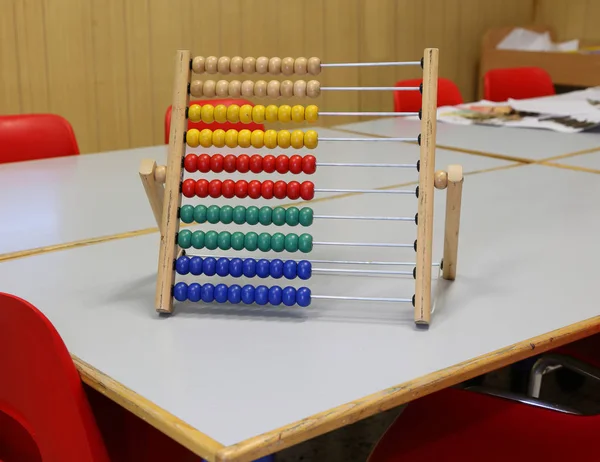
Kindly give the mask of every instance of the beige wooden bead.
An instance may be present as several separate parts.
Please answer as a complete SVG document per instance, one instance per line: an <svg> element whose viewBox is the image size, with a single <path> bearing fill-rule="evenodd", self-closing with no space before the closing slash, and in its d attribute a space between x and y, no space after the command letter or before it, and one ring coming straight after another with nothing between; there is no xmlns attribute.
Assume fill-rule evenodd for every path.
<svg viewBox="0 0 600 462"><path fill-rule="evenodd" d="M218 59L218 63L217 68L219 73L225 75L230 73L230 64L231 60L228 56L223 56Z"/></svg>
<svg viewBox="0 0 600 462"><path fill-rule="evenodd" d="M307 67L308 73L312 75L316 75L320 74L321 70L321 60L316 57L312 57L308 59Z"/></svg>
<svg viewBox="0 0 600 462"><path fill-rule="evenodd" d="M447 187L448 181L448 176L446 171L436 171L434 174L434 185L436 189L444 189Z"/></svg>
<svg viewBox="0 0 600 462"><path fill-rule="evenodd" d="M296 97L304 97L306 96L306 92L307 84L305 80L298 80L294 82L293 87L293 95Z"/></svg>
<svg viewBox="0 0 600 462"><path fill-rule="evenodd" d="M307 62L308 62L307 58L301 57L295 59L294 64L294 70L295 74L300 75L305 75L307 72Z"/></svg>
<svg viewBox="0 0 600 462"><path fill-rule="evenodd" d="M294 90L293 92L294 85L293 81L289 80L285 80L281 82L280 89L280 95L283 97L288 98L293 96L294 94Z"/></svg>
<svg viewBox="0 0 600 462"><path fill-rule="evenodd" d="M268 71L269 62L269 58L265 57L258 57L256 61L256 72L259 74L266 74Z"/></svg>
<svg viewBox="0 0 600 462"><path fill-rule="evenodd" d="M275 57L271 58L270 57L269 63L268 70L269 68L269 73L275 75L279 75L281 72L281 66L282 62L281 58Z"/></svg>
<svg viewBox="0 0 600 462"><path fill-rule="evenodd" d="M232 97L240 97L241 95L241 87L242 85L241 81L237 80L233 80L229 82L228 91L228 95Z"/></svg>
<svg viewBox="0 0 600 462"><path fill-rule="evenodd" d="M276 80L272 80L268 82L267 87L267 96L271 98L277 98L281 96L280 90L281 82L280 82Z"/></svg>
<svg viewBox="0 0 600 462"><path fill-rule="evenodd" d="M256 59L252 57L245 57L243 61L243 72L247 74L252 74L256 72Z"/></svg>
<svg viewBox="0 0 600 462"><path fill-rule="evenodd" d="M215 80L205 80L203 84L203 96L210 97L214 97L216 94L216 84Z"/></svg>
<svg viewBox="0 0 600 462"><path fill-rule="evenodd" d="M165 165L160 165L156 167L154 174L155 181L159 183L165 183L166 178L166 174L167 170Z"/></svg>
<svg viewBox="0 0 600 462"><path fill-rule="evenodd" d="M294 64L295 60L293 58L289 57L284 57L286 58L283 58L281 67L283 75L293 75L294 71Z"/></svg>
<svg viewBox="0 0 600 462"><path fill-rule="evenodd" d="M267 82L263 80L257 80L254 84L254 96L259 97L265 97L267 93Z"/></svg>
<svg viewBox="0 0 600 462"><path fill-rule="evenodd" d="M210 56L206 58L205 63L205 71L209 74L216 74L218 69L218 58L214 56Z"/></svg>
<svg viewBox="0 0 600 462"><path fill-rule="evenodd" d="M241 89L241 95L247 97L255 96L254 95L254 82L251 80L244 80L246 81L242 82Z"/></svg>
<svg viewBox="0 0 600 462"><path fill-rule="evenodd" d="M205 69L205 58L202 56L197 56L193 58L192 63L192 69L194 73L200 74L204 73Z"/></svg>
<svg viewBox="0 0 600 462"><path fill-rule="evenodd" d="M307 86L306 93L309 98L315 98L319 96L320 94L320 82L316 80L311 80L307 82Z"/></svg>
<svg viewBox="0 0 600 462"><path fill-rule="evenodd" d="M231 58L230 65L230 69L231 73L236 74L241 74L243 70L243 58L239 56L234 56L236 57Z"/></svg>
<svg viewBox="0 0 600 462"><path fill-rule="evenodd" d="M229 82L226 80L218 80L216 84L216 95L220 97L224 97L228 96L228 92Z"/></svg>
<svg viewBox="0 0 600 462"><path fill-rule="evenodd" d="M191 82L190 87L190 94L195 97L202 97L203 95L203 81L201 80L195 80Z"/></svg>

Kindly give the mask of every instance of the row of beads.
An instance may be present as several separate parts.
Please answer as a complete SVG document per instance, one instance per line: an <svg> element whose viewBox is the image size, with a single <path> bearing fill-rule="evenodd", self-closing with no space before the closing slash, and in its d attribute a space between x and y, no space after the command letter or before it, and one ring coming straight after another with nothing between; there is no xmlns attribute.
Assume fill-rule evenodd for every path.
<svg viewBox="0 0 600 462"><path fill-rule="evenodd" d="M283 288L276 286L269 287L262 285L255 287L251 285L246 285L242 287L236 284L229 286L225 284L219 284L215 285L208 283L203 284L195 283L187 284L184 282L179 282L173 286L173 295L176 300L182 302L188 300L194 302L201 302L210 303L214 301L221 303L229 302L233 304L239 303L265 305L268 303L276 306L283 303L286 306L292 306L296 304L302 307L306 307L310 305L311 301L311 292L309 288L303 287L297 289L290 286Z"/></svg>
<svg viewBox="0 0 600 462"><path fill-rule="evenodd" d="M195 80L190 83L190 94L194 97L263 97L276 98L303 97L316 98L320 95L321 89L320 81L314 80L307 81L303 80L297 80L293 82L289 80L280 81L276 80L272 80L268 82L264 80L259 80L255 81L249 80L242 81L238 80L233 80L229 81L225 80Z"/></svg>
<svg viewBox="0 0 600 462"><path fill-rule="evenodd" d="M193 58L191 65L193 72L199 74L203 73L212 74L220 73L225 75L230 73L237 74L252 74L256 73L260 74L287 75L304 75L308 74L317 75L321 72L321 60L316 57L307 58L303 57L296 58L288 57L283 58L275 57L270 58L266 57L248 57L244 58L237 56L231 58L224 56L218 58L214 56L205 57L201 56L197 56Z"/></svg>
<svg viewBox="0 0 600 462"><path fill-rule="evenodd" d="M318 142L318 135L316 131L308 129L305 133L301 130L295 130L291 132L287 130L282 130L278 131L274 130L255 130L251 131L246 129L240 130L230 129L226 131L219 129L213 130L207 129L199 130L194 128L186 131L186 141L189 147L198 147L199 145L206 148L213 146L220 148L226 146L230 148L234 148L238 147L247 148L251 146L258 149L265 147L270 149L281 148L286 149L291 146L295 149L300 149L304 147L311 149L317 148Z"/></svg>
<svg viewBox="0 0 600 462"><path fill-rule="evenodd" d="M272 224L276 226L296 226L299 224L304 227L312 226L313 222L313 209L308 207L301 208L293 207L286 208L264 206L260 208L253 206L246 207L242 206L238 206L234 207L227 205L222 206L212 205L208 207L201 205L193 206L188 204L181 207L179 213L181 221L188 224L195 222L198 223L203 223L207 222L213 224L221 223L226 224L234 223L239 225L243 224L268 226Z"/></svg>
<svg viewBox="0 0 600 462"><path fill-rule="evenodd" d="M185 179L181 185L181 192L185 197L190 198L196 196L201 198L205 198L209 196L213 198L218 198L222 196L226 198L243 198L260 199L258 198L271 199L274 197L278 199L288 198L294 200L301 198L306 201L314 199L314 184L308 180L301 183L294 181L287 183L281 180L276 182L270 180L266 180L262 182L258 180L253 180L249 182L242 180L236 181L229 179L223 181L216 179L209 181L205 179Z"/></svg>
<svg viewBox="0 0 600 462"><path fill-rule="evenodd" d="M180 247L184 249L190 248L214 250L218 248L223 251L232 249L252 251L259 250L263 252L267 252L272 250L276 252L294 252L299 251L303 253L308 253L312 251L313 243L312 235L304 233L299 236L294 233L287 234L279 233L274 234L249 232L245 234L241 232L237 232L231 233L227 231L218 232L214 231L193 231L186 229L179 231L177 237L177 242Z"/></svg>
<svg viewBox="0 0 600 462"><path fill-rule="evenodd" d="M301 105L296 105L292 106L288 105L255 105L245 104L241 106L234 104L228 106L221 104L214 106L210 104L192 104L188 109L188 117L191 122L197 123L201 121L208 124L215 122L220 123L242 123L244 124L270 122L268 123L281 122L286 123L291 121L299 123L304 121L311 122L316 122L318 119L318 107L315 105L309 105L305 107Z"/></svg>
<svg viewBox="0 0 600 462"><path fill-rule="evenodd" d="M257 154L250 156L243 154L237 155L229 154L225 156L218 154L208 155L210 154L187 154L184 159L184 167L187 172L194 173L198 171L202 173L212 172L217 173L225 172L230 173L236 172L245 173L249 171L253 173L272 173L276 172L282 174L290 173L297 174L313 174L316 170L316 158L311 155L302 156L298 155L287 156L283 155L276 156L270 155L262 156Z"/></svg>
<svg viewBox="0 0 600 462"><path fill-rule="evenodd" d="M176 272L181 275L185 275L190 274L198 276L203 274L206 276L214 276L215 274L221 277L231 276L237 278L244 276L250 278L257 276L264 279L270 277L276 279L284 277L289 280L297 278L304 280L310 279L312 275L312 265L309 261L303 260L299 261L291 260L284 261L279 259L273 259L273 260L248 258L244 259L223 257L219 258L194 256L190 257L184 255L177 259L175 265Z"/></svg>

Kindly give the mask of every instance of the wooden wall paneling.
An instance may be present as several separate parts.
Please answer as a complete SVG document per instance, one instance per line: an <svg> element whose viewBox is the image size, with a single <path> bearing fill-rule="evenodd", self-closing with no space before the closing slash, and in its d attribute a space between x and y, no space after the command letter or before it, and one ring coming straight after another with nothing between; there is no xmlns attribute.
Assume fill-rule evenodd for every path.
<svg viewBox="0 0 600 462"><path fill-rule="evenodd" d="M558 40L567 40L575 38L580 38L584 30L585 19L585 15L587 4L587 0L538 0L535 7L534 20L535 23L552 27Z"/></svg>
<svg viewBox="0 0 600 462"><path fill-rule="evenodd" d="M584 32L582 38L592 41L596 42L600 42L600 28L598 25L600 21L600 2L596 0L588 0L587 5L584 23Z"/></svg>
<svg viewBox="0 0 600 462"><path fill-rule="evenodd" d="M219 21L218 25L220 32L220 55L229 56L239 55L243 57L248 56L253 56L250 54L246 54L247 50L242 46L246 38L243 34L243 25L246 19L242 17L242 0L230 0L226 2L222 1L219 2ZM250 28L249 33L252 34L253 32Z"/></svg>
<svg viewBox="0 0 600 462"><path fill-rule="evenodd" d="M17 36L15 20L15 2L12 0L0 2L0 66L2 78L0 80L0 114L16 114L21 113L21 103L20 99L21 87L20 70L19 65L17 45Z"/></svg>
<svg viewBox="0 0 600 462"><path fill-rule="evenodd" d="M456 83L461 72L459 61L459 57L462 52L459 40L461 31L460 24L460 4L462 0L446 0L445 5L445 20L442 27L443 33L442 43L440 46L440 61L439 76L450 79Z"/></svg>
<svg viewBox="0 0 600 462"><path fill-rule="evenodd" d="M233 3L234 2L224 2L217 0L209 0L195 1L191 0L188 7L190 12L188 19L191 25L191 41L189 46L193 56L221 56L221 34L225 35L227 34L231 35L235 32L230 25L226 23L221 26L222 13L221 8L225 9L225 5ZM196 75L192 78L202 79L202 76Z"/></svg>

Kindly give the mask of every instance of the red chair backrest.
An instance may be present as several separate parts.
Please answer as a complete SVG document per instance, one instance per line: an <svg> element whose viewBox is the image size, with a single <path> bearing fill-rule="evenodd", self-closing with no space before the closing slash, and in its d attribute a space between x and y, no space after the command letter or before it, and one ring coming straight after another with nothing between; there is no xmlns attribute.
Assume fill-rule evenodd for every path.
<svg viewBox="0 0 600 462"><path fill-rule="evenodd" d="M555 89L550 75L543 69L535 67L523 67L517 68L494 69L487 72L484 77L484 99L491 101L500 102L510 99L523 99L555 95Z"/></svg>
<svg viewBox="0 0 600 462"><path fill-rule="evenodd" d="M207 128L213 130L219 128L226 131L230 129L243 130L241 129L256 130L265 130L265 126L263 124L253 123L246 124L240 123L232 123L228 122L220 124L215 122L208 124L201 121L196 123L195 123L188 120L188 129L195 128L199 130L205 129ZM228 106L234 104L241 106L247 104L254 106L252 102L242 99L211 99L209 100L198 100L190 101L188 105L197 104L210 104L214 106L221 104ZM165 144L169 143L170 124L172 107L169 105L165 117Z"/></svg>
<svg viewBox="0 0 600 462"><path fill-rule="evenodd" d="M460 91L455 83L450 80L443 78L438 78L437 102L437 106L452 106L460 104L464 102ZM418 112L422 106L422 94L418 91L394 91L394 112ZM421 85L423 79L410 79L408 80L399 81L394 85L397 87L417 87Z"/></svg>
<svg viewBox="0 0 600 462"><path fill-rule="evenodd" d="M36 462L109 462L108 456L85 394L80 378L66 347L55 329L46 317L31 304L17 297L0 292L0 408L0 460L7 462L27 461Z"/></svg>
<svg viewBox="0 0 600 462"><path fill-rule="evenodd" d="M81 154L72 127L68 121L60 116L52 114L25 114L23 115L14 115L0 116L0 163L23 161L75 155Z"/></svg>

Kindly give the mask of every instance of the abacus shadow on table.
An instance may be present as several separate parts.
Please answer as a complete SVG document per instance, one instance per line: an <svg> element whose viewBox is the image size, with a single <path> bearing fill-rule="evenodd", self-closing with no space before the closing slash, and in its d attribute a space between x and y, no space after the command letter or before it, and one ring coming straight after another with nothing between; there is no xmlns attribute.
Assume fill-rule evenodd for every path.
<svg viewBox="0 0 600 462"><path fill-rule="evenodd" d="M161 233L155 307L158 313L173 313L173 301L202 303L202 310L214 313L207 303L238 305L232 313L263 311L268 307L309 307L314 300L374 303L406 304L413 307L413 320L418 327L429 327L432 310L432 270L436 265L432 259L434 187L447 190L444 255L441 265L443 279L455 279L463 176L461 166L449 166L448 172L434 171L438 61L438 49L427 48L421 61L378 63L323 63L317 58L192 57L188 50L180 50L177 54L167 166L157 166L153 160L142 161L140 175ZM423 107L418 113L363 112L323 112L315 105L233 105L189 104L190 97L216 97L316 98L323 91L421 91ZM210 123L313 123L320 117L337 115L420 116L422 132L411 138L322 137L314 130L256 130L188 129L186 121ZM417 214L410 216L381 216L315 213L312 207L220 205L212 204L182 205L182 198L293 200L312 201L315 195L354 193L377 197L382 194L415 197L418 203ZM311 181L207 179L183 178L184 173L219 173L312 175L318 168L413 169L418 173L418 187L386 189L345 189L319 188ZM351 142L402 142L417 141L420 146L420 158L414 163L321 162L318 155L203 154L185 153L186 148L204 148L303 149L316 150L320 143ZM318 80L203 80L191 80L192 74L318 75L326 68L353 66L422 66L423 82L420 87L322 87ZM375 223L375 233L382 222L411 222L416 225L416 240L404 243L325 240L314 239L311 233L217 231L213 225L312 227L319 221L346 221ZM391 276L411 281L412 290L403 296L372 296L348 294L312 293L316 278L330 278L334 275ZM316 248L339 249L353 248L394 250L403 249L416 255L406 261L365 258L361 260L330 256L299 260L294 259L239 257L222 253L233 251L313 254ZM311 288L304 285L275 285L175 282L176 277L257 278L311 283ZM221 255L205 254L197 250L221 251ZM203 226L194 231L187 226L195 223ZM252 311L238 306L253 306ZM329 282L322 289L328 291Z"/></svg>

